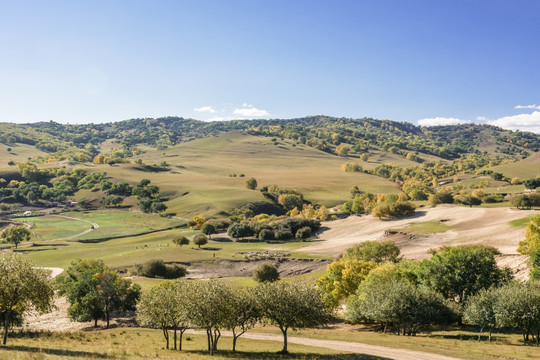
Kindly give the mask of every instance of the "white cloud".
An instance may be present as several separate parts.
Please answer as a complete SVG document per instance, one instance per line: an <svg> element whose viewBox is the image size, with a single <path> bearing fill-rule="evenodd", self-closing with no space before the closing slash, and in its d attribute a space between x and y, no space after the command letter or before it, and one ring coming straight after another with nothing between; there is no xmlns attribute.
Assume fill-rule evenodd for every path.
<svg viewBox="0 0 540 360"><path fill-rule="evenodd" d="M540 110L540 106L536 105L537 104L533 104L531 105L519 105L515 106L515 109L529 109Z"/></svg>
<svg viewBox="0 0 540 360"><path fill-rule="evenodd" d="M520 114L511 116L507 116L494 120L488 121L488 124L494 125L503 128L513 130L529 131L540 134L540 111L535 111L530 114Z"/></svg>
<svg viewBox="0 0 540 360"><path fill-rule="evenodd" d="M238 108L233 111L233 115L239 115L243 117L249 118L260 117L269 116L270 114L265 110L258 109L251 105L244 103L243 105L242 103L242 108Z"/></svg>
<svg viewBox="0 0 540 360"><path fill-rule="evenodd" d="M418 124L422 126L435 126L452 125L456 125L461 124L470 123L470 121L463 120L455 118L441 117L436 117L434 118L427 118L419 120L418 119Z"/></svg>
<svg viewBox="0 0 540 360"><path fill-rule="evenodd" d="M216 110L211 106L202 106L204 107L195 108L194 111L199 112L203 112L216 113Z"/></svg>
<svg viewBox="0 0 540 360"><path fill-rule="evenodd" d="M478 121L486 121L487 119L487 118L483 116L479 116L475 119Z"/></svg>

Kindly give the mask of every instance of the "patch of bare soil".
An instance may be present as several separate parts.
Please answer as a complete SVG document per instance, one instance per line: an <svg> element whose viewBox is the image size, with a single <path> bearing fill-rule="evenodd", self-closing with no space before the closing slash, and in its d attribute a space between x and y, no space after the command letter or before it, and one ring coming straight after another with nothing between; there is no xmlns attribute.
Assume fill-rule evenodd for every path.
<svg viewBox="0 0 540 360"><path fill-rule="evenodd" d="M274 265L278 270L281 278L300 275L316 271L325 269L330 261L317 259L294 259L280 258L278 259L262 259L242 261L221 260L197 263L192 264L187 268L188 272L187 279L203 279L233 277L251 277L255 269L262 263L268 263Z"/></svg>
<svg viewBox="0 0 540 360"><path fill-rule="evenodd" d="M429 257L427 250L444 246L450 246L472 244L494 246L504 255L498 260L505 266L509 266L518 276L526 270L526 260L516 252L519 242L524 239L525 229L511 226L508 222L539 212L533 210L527 211L508 208L472 208L448 205L441 205L436 207L430 207L419 209L414 216L405 218L386 220L380 220L370 215L358 217L352 216L345 219L323 223L323 230L319 234L321 241L303 247L302 251L320 254L330 254L336 256L355 244L370 240L394 240L400 249L403 256L410 259L423 259ZM412 236L398 232L389 236L387 230L404 228L414 222L441 221L454 228L445 232L421 236Z"/></svg>

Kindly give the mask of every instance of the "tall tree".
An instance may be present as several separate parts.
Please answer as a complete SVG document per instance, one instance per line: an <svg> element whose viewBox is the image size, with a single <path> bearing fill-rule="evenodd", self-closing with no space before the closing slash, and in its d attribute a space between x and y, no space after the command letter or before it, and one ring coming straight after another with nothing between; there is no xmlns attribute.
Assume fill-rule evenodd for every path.
<svg viewBox="0 0 540 360"><path fill-rule="evenodd" d="M255 326L260 316L260 312L255 301L252 291L244 288L239 290L230 291L227 299L226 300L229 310L224 321L224 327L232 332L233 336L233 342L232 351L235 352L238 338L242 335L249 329Z"/></svg>
<svg viewBox="0 0 540 360"><path fill-rule="evenodd" d="M33 306L38 312L43 313L51 310L54 297L54 284L48 271L38 268L28 259L21 255L11 252L0 252L0 312L4 321L4 331L3 344L5 345L7 341L10 322L12 318L25 312L29 307Z"/></svg>

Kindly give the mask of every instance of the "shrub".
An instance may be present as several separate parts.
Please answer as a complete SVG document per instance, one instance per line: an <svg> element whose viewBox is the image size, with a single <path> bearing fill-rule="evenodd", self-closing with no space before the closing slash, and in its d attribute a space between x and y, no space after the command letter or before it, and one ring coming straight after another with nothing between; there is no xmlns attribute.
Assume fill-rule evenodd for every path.
<svg viewBox="0 0 540 360"><path fill-rule="evenodd" d="M491 195L489 195L484 197L483 200L484 203L496 203L503 202L504 199L503 196L495 194Z"/></svg>
<svg viewBox="0 0 540 360"><path fill-rule="evenodd" d="M263 241L270 240L274 239L274 233L272 230L268 229L264 229L260 231L258 236L259 240Z"/></svg>
<svg viewBox="0 0 540 360"><path fill-rule="evenodd" d="M253 279L259 283L264 282L273 282L279 280L280 277L277 268L271 264L265 263L260 265L254 270L253 275Z"/></svg>
<svg viewBox="0 0 540 360"><path fill-rule="evenodd" d="M276 230L275 229L274 234L275 239L280 240L288 240L293 238L294 237L293 233L289 230Z"/></svg>
<svg viewBox="0 0 540 360"><path fill-rule="evenodd" d="M296 239L306 239L312 236L311 228L309 227L303 227L298 230L295 235Z"/></svg>
<svg viewBox="0 0 540 360"><path fill-rule="evenodd" d="M136 265L136 272L138 275L153 278L174 279L179 278L185 276L187 272L186 268L180 265L174 264L165 264L163 260L150 260L145 263Z"/></svg>

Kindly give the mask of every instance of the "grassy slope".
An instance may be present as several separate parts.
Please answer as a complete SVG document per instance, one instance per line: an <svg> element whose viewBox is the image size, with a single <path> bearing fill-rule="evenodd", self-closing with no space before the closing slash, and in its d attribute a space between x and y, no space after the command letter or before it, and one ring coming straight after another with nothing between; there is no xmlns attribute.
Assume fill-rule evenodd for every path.
<svg viewBox="0 0 540 360"><path fill-rule="evenodd" d="M36 156L40 156L45 155L45 153L35 148L34 146L23 144L12 145L8 146L0 142L0 171L5 171L9 172L18 170L15 166L9 166L8 163L10 161L18 162L25 161ZM9 148L11 148L11 152L6 151Z"/></svg>
<svg viewBox="0 0 540 360"><path fill-rule="evenodd" d="M259 191L252 191L245 188L245 180L250 177L256 177L259 187L273 184L283 187L294 188L302 192L307 200L332 207L349 199L349 189L355 184L365 190L376 193L396 193L398 190L394 184L384 179L364 173L346 173L340 170L341 165L348 161L359 161L354 158L342 158L302 145L293 147L292 142L279 140L279 145L273 145L269 138L244 135L238 132L233 132L184 143L161 151L150 151L138 157L146 164L160 164L163 160L170 164L171 171L154 173L137 170L135 165L127 164L112 166L105 165L93 166L93 171L105 171L116 180L128 180L134 184L142 178L147 178L160 187L163 195L169 198L168 204L169 210L182 216L191 217L197 214L211 215L223 211L227 212L236 207L249 202L265 200ZM400 156L388 155L384 161L390 163L398 163L405 166L414 164ZM99 197L103 194L86 192L78 196L90 199ZM245 174L245 177L229 177L233 174Z"/></svg>
<svg viewBox="0 0 540 360"><path fill-rule="evenodd" d="M497 166L491 169L495 171L500 172L510 178L517 177L521 178L522 180L535 177L540 175L540 152L533 154L527 158L514 163Z"/></svg>

